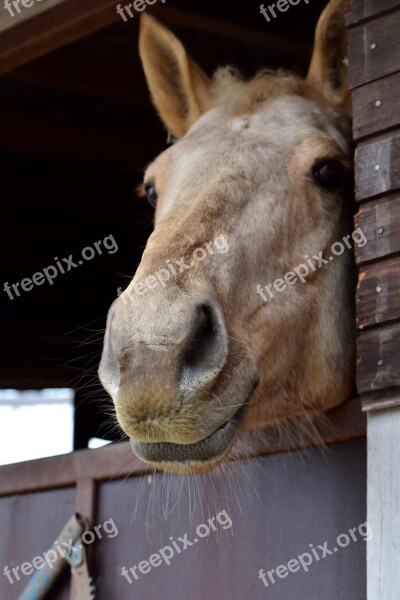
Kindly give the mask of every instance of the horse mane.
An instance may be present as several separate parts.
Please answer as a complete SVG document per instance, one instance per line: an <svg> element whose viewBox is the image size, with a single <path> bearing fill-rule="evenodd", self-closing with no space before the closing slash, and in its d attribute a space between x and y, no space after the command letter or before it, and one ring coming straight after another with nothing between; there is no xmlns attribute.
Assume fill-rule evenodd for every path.
<svg viewBox="0 0 400 600"><path fill-rule="evenodd" d="M214 101L217 106L223 105L230 114L237 116L250 113L256 110L257 106L268 100L272 100L283 95L306 95L308 90L305 81L292 73L281 70L274 71L266 69L261 70L252 79L245 79L239 71L230 66L218 68L213 77L213 83Z"/></svg>
<svg viewBox="0 0 400 600"><path fill-rule="evenodd" d="M287 95L295 95L311 99L326 108L337 122L337 126L343 131L349 130L351 120L351 110L344 102L342 96L330 97L324 96L313 84L297 75L282 69L277 70L261 69L253 78L247 79L238 70L231 66L225 66L216 70L212 78L213 105L219 107L223 106L226 113L234 117L254 113L262 103Z"/></svg>

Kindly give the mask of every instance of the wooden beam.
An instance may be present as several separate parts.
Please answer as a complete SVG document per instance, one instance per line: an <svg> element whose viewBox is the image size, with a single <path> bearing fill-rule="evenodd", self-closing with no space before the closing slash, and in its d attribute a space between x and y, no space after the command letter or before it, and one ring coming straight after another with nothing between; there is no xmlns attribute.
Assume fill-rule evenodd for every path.
<svg viewBox="0 0 400 600"><path fill-rule="evenodd" d="M0 15L0 34L28 20L33 18L66 1L67 0L42 0L39 2L34 2L32 6L28 8L24 8L23 6L19 6L19 10L11 5L8 11L4 5L4 10L1 10Z"/></svg>
<svg viewBox="0 0 400 600"><path fill-rule="evenodd" d="M84 0L62 0L55 4L49 1L41 12L29 12L33 9L24 9L23 16L13 18L13 27L6 23L2 22L3 27L0 31L0 75L8 72L16 68L48 53L84 37L114 23L121 20L115 10L115 0Z"/></svg>
<svg viewBox="0 0 400 600"><path fill-rule="evenodd" d="M48 0L45 5L44 0L42 10L25 9L21 15L5 20L4 14L0 24L0 76L55 50L108 26L118 22L124 25L115 8L115 0L80 0ZM221 36L294 57L307 57L310 53L310 47L306 44L266 33L262 31L230 23L226 21L162 5L152 10L163 21L172 25L178 25L215 35Z"/></svg>
<svg viewBox="0 0 400 600"><path fill-rule="evenodd" d="M143 462L133 454L129 442L113 444L96 450L83 450L70 454L47 458L0 467L0 497L11 495L74 485L79 479L93 479L97 481L106 481L141 475L152 472L153 468L148 464ZM324 436L325 443L330 444L357 439L365 437L366 417L361 411L360 402L357 397L327 412L328 421L327 423L329 432ZM257 433L258 447L253 447L251 452L247 450L238 451L237 460L245 459L252 455L264 455L287 451L287 447L279 436L271 443L269 430L265 429L262 436L259 429ZM308 445L300 441L298 445L292 447L291 450L312 446L311 441ZM245 443L244 448L249 447Z"/></svg>

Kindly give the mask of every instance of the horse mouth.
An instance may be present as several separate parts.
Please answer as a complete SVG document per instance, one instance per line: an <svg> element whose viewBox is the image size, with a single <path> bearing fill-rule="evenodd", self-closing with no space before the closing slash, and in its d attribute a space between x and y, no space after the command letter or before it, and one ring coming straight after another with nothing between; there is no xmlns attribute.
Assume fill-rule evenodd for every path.
<svg viewBox="0 0 400 600"><path fill-rule="evenodd" d="M219 426L212 434L196 443L190 444L181 444L165 442L158 443L138 442L131 440L131 445L134 452L138 457L147 462L154 463L164 469L170 467L175 467L180 470L186 466L193 468L205 466L222 458L225 453L231 446L234 439L243 420L247 403L246 401L229 420Z"/></svg>

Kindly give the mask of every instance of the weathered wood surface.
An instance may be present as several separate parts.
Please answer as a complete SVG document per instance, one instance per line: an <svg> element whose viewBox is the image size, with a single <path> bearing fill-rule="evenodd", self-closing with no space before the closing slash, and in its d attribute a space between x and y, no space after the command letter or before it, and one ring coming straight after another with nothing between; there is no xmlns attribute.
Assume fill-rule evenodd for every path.
<svg viewBox="0 0 400 600"><path fill-rule="evenodd" d="M379 390L383 390L400 386L400 324L397 323L392 325L386 325L377 329L368 330L359 334L358 341L357 378L357 388L359 393L362 394Z"/></svg>
<svg viewBox="0 0 400 600"><path fill-rule="evenodd" d="M39 1L34 1L31 7L25 7L21 5L19 7L20 12L11 4L10 8L11 14L4 5L4 10L1 10L0 15L0 32L1 34L10 29L45 12L59 4L66 2L67 0L41 0Z"/></svg>
<svg viewBox="0 0 400 600"><path fill-rule="evenodd" d="M400 67L400 46L399 42L400 20L400 10L396 12L377 18L365 24L350 30L349 35L349 72L350 86L354 88L399 71Z"/></svg>
<svg viewBox="0 0 400 600"><path fill-rule="evenodd" d="M376 410L380 410L383 408L392 408L400 405L400 388L391 389L370 393L362 398L362 410L366 412Z"/></svg>
<svg viewBox="0 0 400 600"><path fill-rule="evenodd" d="M399 7L399 0L349 0L346 16L346 25L349 27L357 25L364 21L383 14Z"/></svg>
<svg viewBox="0 0 400 600"><path fill-rule="evenodd" d="M361 268L359 278L356 301L357 313L357 325L359 329L396 320L400 318L400 257L394 257L383 262L375 263Z"/></svg>
<svg viewBox="0 0 400 600"><path fill-rule="evenodd" d="M400 404L400 347L398 341L400 313L400 202L398 191L400 187L400 46L399 41L400 19L400 0L352 0L348 5L346 20L349 31L349 75L353 104L353 132L357 147L355 157L356 198L360 203L356 226L361 228L368 241L364 248L355 248L356 260L360 269L356 300L358 329L357 386L365 411Z"/></svg>
<svg viewBox="0 0 400 600"><path fill-rule="evenodd" d="M400 252L400 196L396 195L369 202L360 205L358 213L356 217L356 226L361 228L368 241L364 247L355 247L356 260L359 265L369 261L387 257Z"/></svg>
<svg viewBox="0 0 400 600"><path fill-rule="evenodd" d="M17 67L98 30L120 20L115 10L115 0L87 0L83 3L79 0L65 0L53 6L49 1L45 10L37 14L28 12L20 21L14 16L13 27L5 27L4 20L0 38L0 75Z"/></svg>
<svg viewBox="0 0 400 600"><path fill-rule="evenodd" d="M400 72L355 89L353 93L353 132L354 140L356 141L372 134L380 134L396 126L400 123L400 103L399 99L400 81Z"/></svg>
<svg viewBox="0 0 400 600"><path fill-rule="evenodd" d="M390 192L396 191L400 189L400 133L395 133L389 136L386 136L378 141L369 142L358 146L356 153L355 173L356 181L356 197L358 201L369 199Z"/></svg>

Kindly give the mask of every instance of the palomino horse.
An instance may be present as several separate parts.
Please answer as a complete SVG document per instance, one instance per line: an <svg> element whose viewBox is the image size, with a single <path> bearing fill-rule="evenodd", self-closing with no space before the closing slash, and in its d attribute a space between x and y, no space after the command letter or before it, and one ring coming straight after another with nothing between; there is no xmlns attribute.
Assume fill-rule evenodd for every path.
<svg viewBox="0 0 400 600"><path fill-rule="evenodd" d="M354 280L353 253L349 250L328 259L333 244L352 232L351 123L345 57L344 0L332 0L319 19L309 73L305 79L283 72L262 71L248 82L228 68L219 69L211 80L191 58L177 38L151 16L141 17L140 52L152 99L166 127L178 140L150 165L145 174L143 190L156 208L154 229L132 282L110 308L99 375L102 383L114 401L117 419L139 457L171 472L192 473L209 468L234 453L248 431L290 420L299 423L346 400L353 386L354 342L353 304Z"/></svg>

